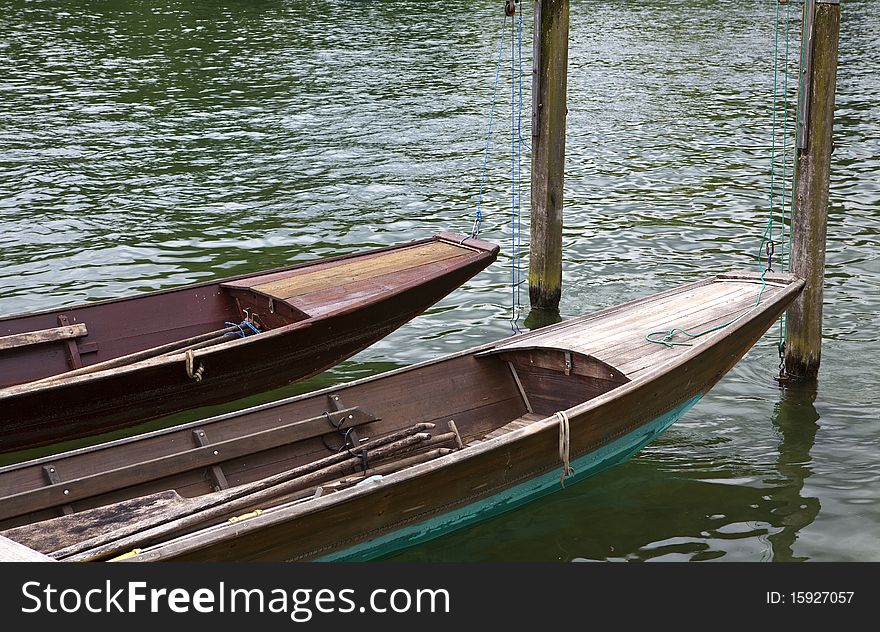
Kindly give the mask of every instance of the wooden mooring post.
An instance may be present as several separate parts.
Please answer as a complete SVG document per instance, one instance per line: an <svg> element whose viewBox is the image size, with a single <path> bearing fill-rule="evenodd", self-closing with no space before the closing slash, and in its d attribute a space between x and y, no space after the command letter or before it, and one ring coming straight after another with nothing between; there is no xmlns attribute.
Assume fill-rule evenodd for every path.
<svg viewBox="0 0 880 632"><path fill-rule="evenodd" d="M787 311L784 362L786 378L795 381L815 380L817 376L821 357L823 296L830 162L833 149L833 127L840 19L840 0L806 0L804 7L803 49L799 95L800 124L798 129L792 221L791 272L806 280L805 289Z"/></svg>
<svg viewBox="0 0 880 632"><path fill-rule="evenodd" d="M532 310L558 312L562 285L563 186L567 105L567 76L569 20L569 0L534 0L534 50L532 94L531 236L528 282Z"/></svg>

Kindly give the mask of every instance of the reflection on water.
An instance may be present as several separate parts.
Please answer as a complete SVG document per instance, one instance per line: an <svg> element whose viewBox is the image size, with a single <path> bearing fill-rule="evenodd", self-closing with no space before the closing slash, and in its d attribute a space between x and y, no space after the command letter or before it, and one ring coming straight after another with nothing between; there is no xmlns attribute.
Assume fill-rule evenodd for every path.
<svg viewBox="0 0 880 632"><path fill-rule="evenodd" d="M510 559L526 561L700 561L720 559L778 561L803 561L810 557L793 551L799 531L813 523L820 509L819 499L804 493L805 481L812 473L811 453L820 418L813 405L815 387L791 387L781 391L773 412L773 428L779 433L777 463L767 473L755 468L746 458L724 459L717 448L725 443L715 437L693 446L689 456L665 452L672 442L667 436L627 463L510 514L395 555L391 559L402 561L429 561L481 559Z"/></svg>
<svg viewBox="0 0 880 632"><path fill-rule="evenodd" d="M548 326L561 321L563 318L558 310L540 309L531 309L523 322L524 326L529 330L533 330Z"/></svg>
<svg viewBox="0 0 880 632"><path fill-rule="evenodd" d="M803 492L806 480L812 473L812 460L810 454L819 426L816 422L820 417L813 404L817 394L815 385L789 386L782 389L781 398L774 409L773 423L781 435L777 458L778 479L766 481L775 487L770 497L778 506L773 510L781 519L780 529L767 537L772 546L773 561L803 561L810 558L794 554L794 544L800 531L814 521L821 508L819 499L813 496L804 497Z"/></svg>
<svg viewBox="0 0 880 632"><path fill-rule="evenodd" d="M502 12L498 0L403 1L285 0L214 2L5 0L0 9L0 315L157 289L421 238L443 230L469 231L478 194ZM630 462L532 506L407 552L401 559L570 559L880 560L880 409L876 400L876 358L880 356L880 163L876 134L880 121L880 0L865 0L843 6L828 236L823 363L816 399L776 388L775 332L771 332L683 419ZM579 315L730 269L750 268L768 213L775 3L726 0L572 0L566 174L562 318ZM498 261L427 312L355 358L305 384L230 405L253 404L432 358L510 335L511 309L510 130L509 78L502 72L482 206L485 217L481 236L502 246ZM217 407L164 420L170 424L231 408ZM526 3L526 43L531 37L530 3ZM531 46L524 46L524 67L531 64Z"/></svg>

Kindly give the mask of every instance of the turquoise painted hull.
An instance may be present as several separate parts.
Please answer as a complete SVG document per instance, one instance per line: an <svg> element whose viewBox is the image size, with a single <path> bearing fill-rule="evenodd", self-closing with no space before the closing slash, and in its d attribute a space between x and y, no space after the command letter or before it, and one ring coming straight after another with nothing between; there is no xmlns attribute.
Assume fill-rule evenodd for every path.
<svg viewBox="0 0 880 632"><path fill-rule="evenodd" d="M515 509L543 496L561 490L560 470L554 470L476 502L422 522L319 558L318 561L367 561L424 542ZM698 395L665 414L631 432L596 450L570 461L575 473L565 479L566 486L576 483L627 460L672 425L700 399Z"/></svg>

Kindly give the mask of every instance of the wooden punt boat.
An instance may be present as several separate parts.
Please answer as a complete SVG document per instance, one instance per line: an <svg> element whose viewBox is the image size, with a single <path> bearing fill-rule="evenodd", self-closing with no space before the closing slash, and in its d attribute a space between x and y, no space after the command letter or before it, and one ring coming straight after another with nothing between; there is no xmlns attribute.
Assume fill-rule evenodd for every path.
<svg viewBox="0 0 880 632"><path fill-rule="evenodd" d="M749 350L798 294L804 283L786 275L766 275L766 287L752 274L726 274L435 360L316 392L180 426L0 468L0 535L58 560L203 561L355 560L372 558L505 511L626 460L685 413ZM647 342L648 332L678 327L706 333L682 347Z"/></svg>
<svg viewBox="0 0 880 632"><path fill-rule="evenodd" d="M0 318L0 452L8 452L105 432L199 406L225 402L285 385L325 370L379 340L430 307L494 261L499 248L494 244L443 232L429 239L262 272L130 297Z"/></svg>

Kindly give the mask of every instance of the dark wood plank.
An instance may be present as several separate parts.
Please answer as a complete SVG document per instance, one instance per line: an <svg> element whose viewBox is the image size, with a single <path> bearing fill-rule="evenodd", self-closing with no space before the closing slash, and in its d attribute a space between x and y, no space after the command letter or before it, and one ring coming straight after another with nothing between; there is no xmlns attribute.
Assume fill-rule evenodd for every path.
<svg viewBox="0 0 880 632"><path fill-rule="evenodd" d="M3 535L34 549L46 553L52 552L107 531L109 528L118 529L126 525L135 524L158 512L168 512L173 507L186 503L187 499L182 498L177 492L170 490L163 491L84 511L78 513L27 524L4 531Z"/></svg>

